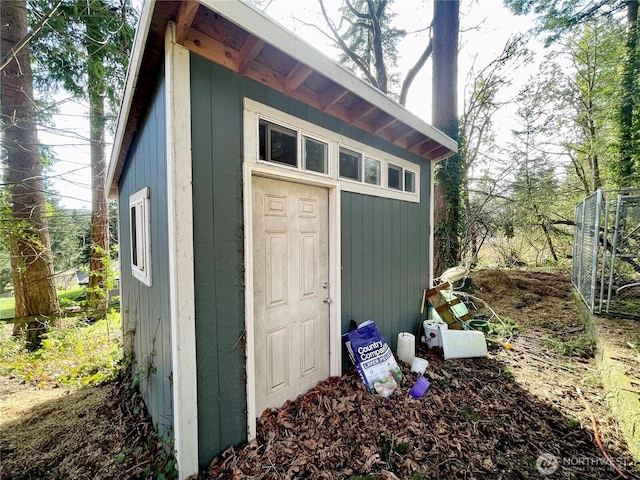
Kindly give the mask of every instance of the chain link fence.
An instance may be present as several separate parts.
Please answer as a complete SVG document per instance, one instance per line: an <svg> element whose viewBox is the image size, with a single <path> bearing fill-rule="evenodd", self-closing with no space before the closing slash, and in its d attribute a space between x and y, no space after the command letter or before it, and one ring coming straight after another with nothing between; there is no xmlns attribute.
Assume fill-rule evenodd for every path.
<svg viewBox="0 0 640 480"><path fill-rule="evenodd" d="M575 286L592 313L607 315L640 318L640 187L618 190L599 190L582 201L575 209L575 230L574 237L572 279Z"/></svg>

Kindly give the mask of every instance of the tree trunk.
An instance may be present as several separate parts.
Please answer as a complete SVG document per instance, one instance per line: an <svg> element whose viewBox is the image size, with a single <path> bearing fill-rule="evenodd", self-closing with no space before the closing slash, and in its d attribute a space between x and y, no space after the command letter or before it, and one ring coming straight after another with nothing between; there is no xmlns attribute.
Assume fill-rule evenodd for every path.
<svg viewBox="0 0 640 480"><path fill-rule="evenodd" d="M36 126L36 112L33 94L33 83L29 46L25 45L3 69L0 90L0 102L2 106L2 134L4 177L10 193L10 216L6 233L9 239L10 247L12 276L16 301L15 316L48 315L56 313L58 308L45 207L44 189ZM27 8L25 0L8 0L0 2L1 42L0 59L13 55L12 50L28 33ZM14 334L26 333L28 345L35 348L39 343L43 328L39 322L30 322L14 329Z"/></svg>
<svg viewBox="0 0 640 480"><path fill-rule="evenodd" d="M89 94L90 104L90 131L92 186L91 248L91 253L89 266L90 272L87 293L88 308L106 312L108 302L106 288L108 256L109 255L108 232L109 225L107 200L105 193L105 178L106 172L105 149L105 124L104 109L105 101L104 94L100 91L91 90ZM95 79L91 71L99 71L99 69L89 66L89 85L102 85L103 79ZM89 63L98 61L89 54Z"/></svg>
<svg viewBox="0 0 640 480"><path fill-rule="evenodd" d="M434 5L433 36L433 96L433 115L432 122L435 127L457 140L459 136L458 127L457 102L457 65L459 22L459 0L435 0ZM434 201L435 216L434 277L448 268L457 264L459 260L459 235L462 210L461 193L462 169L460 157L456 155L440 163L436 170Z"/></svg>

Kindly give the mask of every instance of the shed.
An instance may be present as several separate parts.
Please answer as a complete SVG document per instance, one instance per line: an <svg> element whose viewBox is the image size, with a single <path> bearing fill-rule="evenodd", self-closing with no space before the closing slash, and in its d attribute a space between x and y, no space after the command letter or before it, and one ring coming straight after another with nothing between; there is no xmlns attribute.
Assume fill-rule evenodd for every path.
<svg viewBox="0 0 640 480"><path fill-rule="evenodd" d="M251 6L236 0L165 1L144 1L106 180L108 193L119 201L121 304L125 342L134 356L135 370L149 413L175 449L181 478L197 472L228 447L252 439L256 434L256 419L266 408L282 406L320 381L343 372L341 336L352 321L374 320L394 348L398 331L413 331L423 288L430 283L432 223L432 165L456 152L456 143Z"/></svg>

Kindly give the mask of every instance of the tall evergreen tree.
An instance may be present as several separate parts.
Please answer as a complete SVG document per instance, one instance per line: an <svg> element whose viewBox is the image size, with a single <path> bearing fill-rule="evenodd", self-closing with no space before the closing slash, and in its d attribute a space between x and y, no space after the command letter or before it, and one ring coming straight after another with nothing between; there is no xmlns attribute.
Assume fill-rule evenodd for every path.
<svg viewBox="0 0 640 480"><path fill-rule="evenodd" d="M109 252L108 237L108 207L104 189L106 170L105 131L108 121L108 112L116 110L123 90L129 51L131 47L134 30L134 12L130 0L63 0L59 15L48 22L50 28L45 31L33 52L36 62L41 88L62 89L88 100L89 110L92 186L92 213L90 273L88 296L90 306L96 309L107 307L104 293L105 259ZM52 0L30 0L33 12L44 11L50 8Z"/></svg>
<svg viewBox="0 0 640 480"><path fill-rule="evenodd" d="M53 269L45 207L42 164L37 136L35 105L29 43L22 40L30 38L25 0L0 1L0 19L1 31L0 54L3 67L0 88L2 147L1 151L5 182L9 187L10 212L6 230L10 243L11 269L15 296L15 316L48 315L58 312L58 304L53 275ZM16 324L15 334L26 329L27 343L32 346L39 344L42 329L38 321L25 324Z"/></svg>
<svg viewBox="0 0 640 480"><path fill-rule="evenodd" d="M640 175L640 101L640 26L638 16L638 0L504 0L505 4L516 14L527 14L532 12L538 14L538 24L536 30L540 33L544 32L548 34L547 43L552 43L576 27L592 20L616 15L625 10L627 30L624 55L620 62L622 72L621 87L618 109L618 161L615 169L618 185L623 187L636 184Z"/></svg>

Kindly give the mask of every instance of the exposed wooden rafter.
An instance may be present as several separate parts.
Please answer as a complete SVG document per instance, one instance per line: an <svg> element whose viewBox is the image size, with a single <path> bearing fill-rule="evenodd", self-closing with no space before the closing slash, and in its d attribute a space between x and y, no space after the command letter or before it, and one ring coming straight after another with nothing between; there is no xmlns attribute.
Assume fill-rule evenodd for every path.
<svg viewBox="0 0 640 480"><path fill-rule="evenodd" d="M180 44L184 44L187 34L195 18L199 8L199 3L191 1L183 1L180 5L176 17L177 20L176 25L176 43Z"/></svg>
<svg viewBox="0 0 640 480"><path fill-rule="evenodd" d="M253 35L249 34L239 47L242 36L239 32L215 24L215 17L208 17L208 20L199 23L192 28L185 27L185 47L210 60L226 67L241 75L251 79L340 119L350 124L369 132L403 148L430 159L447 154L450 150L434 140L407 125L397 118L381 110L378 105L357 97L349 96L351 92L340 84L332 83L321 92L315 91L313 81L308 85L304 83L316 71L311 67L298 61L285 73L280 73L272 66L290 63L290 58L284 53L266 49L262 54L265 58L256 61L265 45L264 41ZM193 21L192 13L185 12L182 16ZM186 10L182 4L181 11Z"/></svg>
<svg viewBox="0 0 640 480"><path fill-rule="evenodd" d="M324 112L331 107L341 100L346 94L347 96L348 91L339 85L334 84L321 95L321 105L320 110Z"/></svg>
<svg viewBox="0 0 640 480"><path fill-rule="evenodd" d="M377 120L371 125L373 134L376 135L383 131L385 131L392 126L400 121L394 117L390 115L385 114L380 116L383 118Z"/></svg>
<svg viewBox="0 0 640 480"><path fill-rule="evenodd" d="M299 62L291 71L287 76L285 84L285 93L288 95L295 90L313 73L313 69Z"/></svg>
<svg viewBox="0 0 640 480"><path fill-rule="evenodd" d="M244 75L250 65L255 59L265 44L264 42L256 37L250 35L241 48L239 52L239 58L237 71L240 75Z"/></svg>
<svg viewBox="0 0 640 480"><path fill-rule="evenodd" d="M350 114L348 123L352 124L356 124L366 116L377 109L376 105L370 104L366 102L359 102L355 107L351 109L351 113Z"/></svg>

